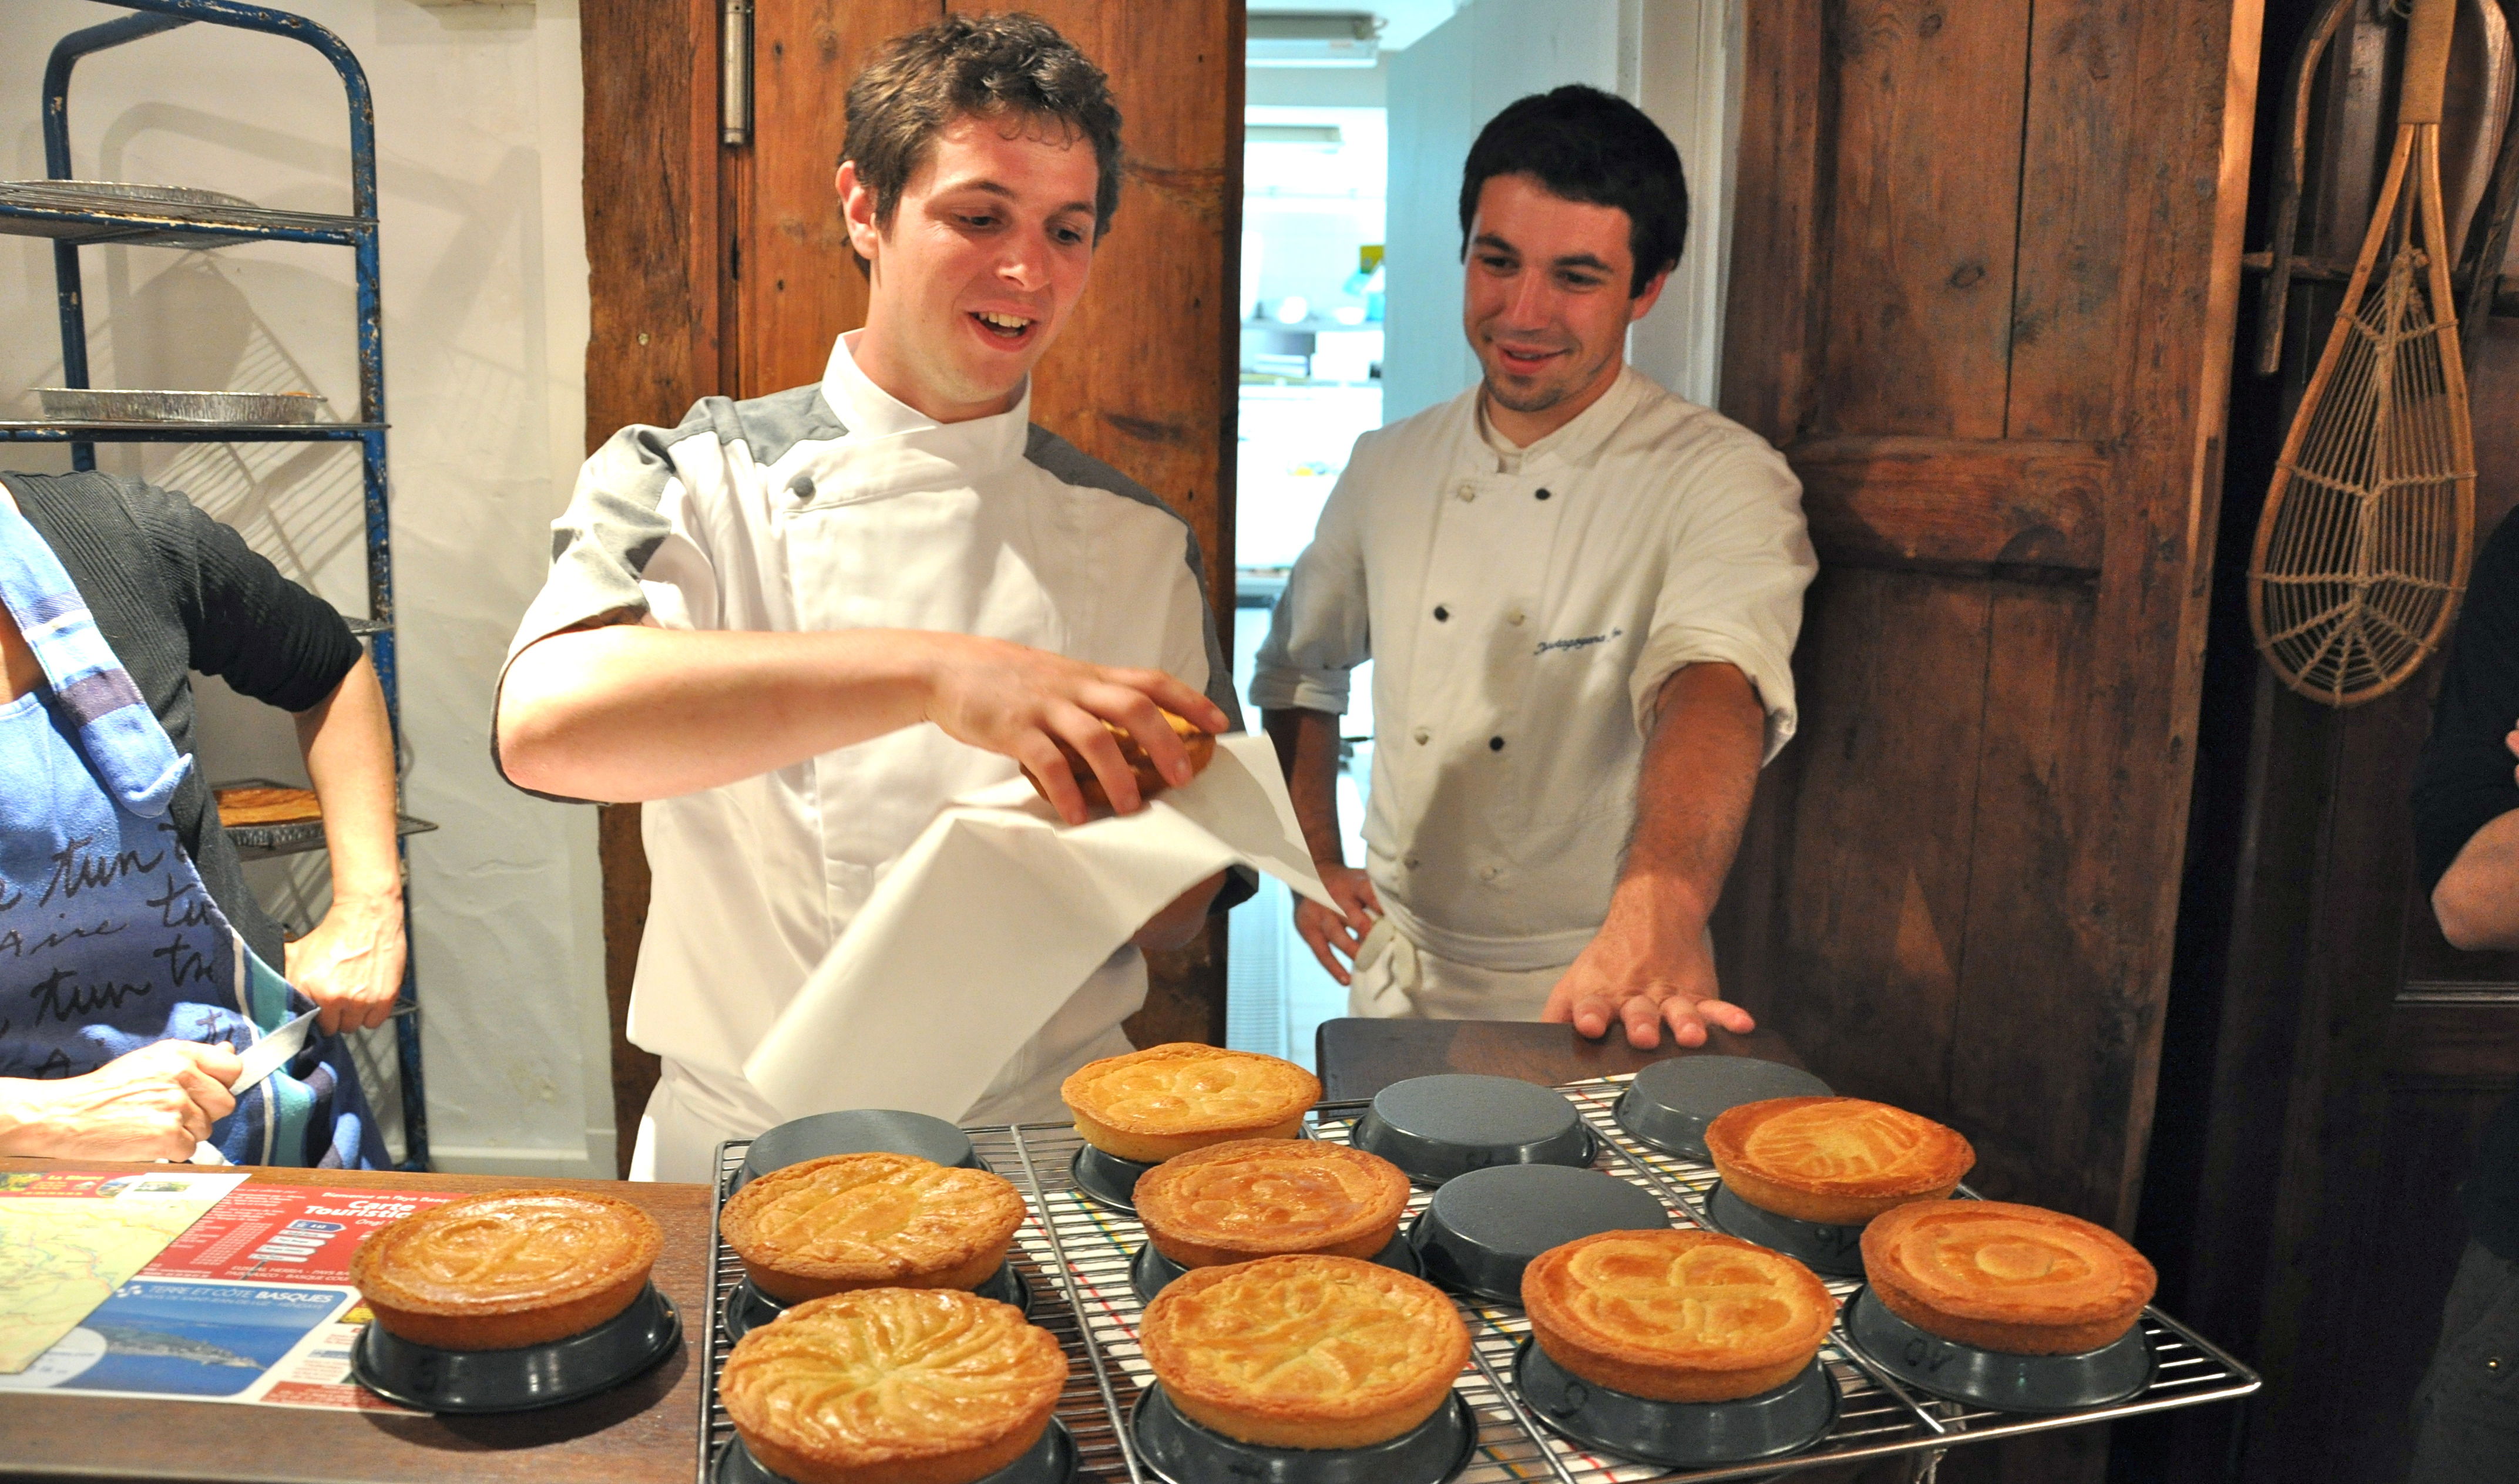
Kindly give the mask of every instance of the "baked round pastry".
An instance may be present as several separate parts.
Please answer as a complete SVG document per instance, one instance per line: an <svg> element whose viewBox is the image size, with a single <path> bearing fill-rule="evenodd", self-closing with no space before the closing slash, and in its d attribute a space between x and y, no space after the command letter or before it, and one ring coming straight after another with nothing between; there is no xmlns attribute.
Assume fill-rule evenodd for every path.
<svg viewBox="0 0 2519 1484"><path fill-rule="evenodd" d="M268 785L241 785L217 790L214 797L221 824L225 827L308 822L322 818L321 806L313 790Z"/></svg>
<svg viewBox="0 0 2519 1484"><path fill-rule="evenodd" d="M1010 1182L986 1171L945 1166L913 1156L858 1152L803 1161L753 1181L724 1205L720 1233L742 1261L755 1287L773 1299L790 1303L849 1290L878 1288L973 1288L996 1271L1025 1213L1022 1200Z"/></svg>
<svg viewBox="0 0 2519 1484"><path fill-rule="evenodd" d="M1705 1141L1713 1163L1733 1195L1761 1209L1815 1223L1857 1226L1893 1207L1914 1201L1946 1200L1974 1163L1973 1148L1965 1137L1941 1124L1888 1105L1844 1097L1790 1097L1743 1104L1724 1112L1707 1126Z"/></svg>
<svg viewBox="0 0 2519 1484"><path fill-rule="evenodd" d="M1392 1241L1406 1206L1411 1185L1403 1171L1380 1157L1340 1144L1298 1139L1261 1139L1214 1145L1175 1157L1140 1178L1133 1193L1137 1213L1158 1252L1186 1268L1200 1268L1278 1255L1310 1253L1370 1258Z"/></svg>
<svg viewBox="0 0 2519 1484"><path fill-rule="evenodd" d="M1872 1222L1861 1242L1866 1277L1875 1294L1893 1314L1929 1332L1986 1350L2031 1355L2072 1354L2100 1348L2127 1334L2156 1288L2156 1272L2147 1259L2113 1232L2077 1217L2034 1206L1993 1201L1956 1200L1898 1208Z"/></svg>
<svg viewBox="0 0 2519 1484"><path fill-rule="evenodd" d="M1197 1269L1169 1285L1145 1310L1139 1333L1145 1359L1178 1411L1193 1421L1241 1442L1275 1448L1351 1450L1393 1438L1424 1422L1445 1400L1470 1354L1469 1332L1452 1301L1424 1281L1351 1257L1305 1255Z"/></svg>
<svg viewBox="0 0 2519 1484"><path fill-rule="evenodd" d="M1564 1370L1598 1386L1654 1400L1693 1404L1749 1397L1782 1386L1807 1368L1830 1331L1837 1305L1822 1281L1803 1264L1784 1254L1716 1232L1665 1229L1601 1232L1546 1250L1525 1269L1521 1292L1536 1343Z"/></svg>
<svg viewBox="0 0 2519 1484"><path fill-rule="evenodd" d="M404 1341L448 1350L503 1350L546 1343L590 1330L621 1314L641 1291L661 1248L661 1232L647 1213L624 1200L597 1194L554 1190L495 1192L450 1201L392 1222L370 1235L352 1255L349 1272L376 1323Z"/></svg>
<svg viewBox="0 0 2519 1484"><path fill-rule="evenodd" d="M1247 1139L1291 1139L1299 1133L1303 1114L1320 1100L1321 1084L1308 1070L1279 1058L1192 1043L1169 1043L1086 1064L1064 1080L1060 1095L1073 1113L1079 1135L1098 1149L1125 1159L1151 1164L1208 1145Z"/></svg>
<svg viewBox="0 0 2519 1484"><path fill-rule="evenodd" d="M1059 1342L1012 1306L950 1288L868 1288L801 1303L738 1341L719 1375L719 1394L736 1430L758 1462L798 1484L967 1484L1008 1465L1034 1445L1047 1425L1069 1373Z"/></svg>
<svg viewBox="0 0 2519 1484"><path fill-rule="evenodd" d="M1134 735L1122 726L1105 720L1104 726L1112 736L1136 782L1141 798L1152 798L1170 785ZM1195 778L1213 762L1217 739L1176 714L1157 708L1182 744ZM1090 807L1108 810L1112 806L1098 775L1083 757L1062 739L1053 737L1083 797ZM1024 776L1045 800L1049 793L1027 765Z"/></svg>

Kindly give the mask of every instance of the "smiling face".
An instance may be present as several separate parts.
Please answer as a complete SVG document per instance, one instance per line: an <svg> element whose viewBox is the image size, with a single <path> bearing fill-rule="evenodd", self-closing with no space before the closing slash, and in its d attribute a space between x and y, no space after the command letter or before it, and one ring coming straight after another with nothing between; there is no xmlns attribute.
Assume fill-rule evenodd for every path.
<svg viewBox="0 0 2519 1484"><path fill-rule="evenodd" d="M1617 208L1557 197L1530 175L1490 177L1481 187L1469 246L1464 298L1464 330L1484 371L1483 408L1492 426L1519 445L1526 445L1570 420L1613 385L1622 362L1626 329L1656 303L1668 275L1656 275L1641 295L1630 297L1633 262L1628 214Z"/></svg>
<svg viewBox="0 0 2519 1484"><path fill-rule="evenodd" d="M1053 121L963 115L939 130L885 225L877 223L874 196L844 162L837 183L852 244L871 266L868 319L852 352L860 370L891 395L943 423L1009 411L1032 368L1054 340L1085 284L1093 251L1098 160L1092 144Z"/></svg>

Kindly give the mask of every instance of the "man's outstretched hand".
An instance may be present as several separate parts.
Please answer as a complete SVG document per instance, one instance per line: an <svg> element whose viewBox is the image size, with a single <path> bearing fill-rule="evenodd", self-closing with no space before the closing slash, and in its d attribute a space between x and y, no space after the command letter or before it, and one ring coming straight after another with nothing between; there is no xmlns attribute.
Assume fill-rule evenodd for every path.
<svg viewBox="0 0 2519 1484"><path fill-rule="evenodd" d="M1556 985L1540 1017L1543 1022L1569 1023L1585 1037L1603 1037L1613 1023L1623 1026L1628 1043L1643 1050L1655 1047L1665 1025L1677 1045L1693 1047L1704 1044L1709 1025L1742 1034L1754 1029L1754 1020L1745 1009L1722 1000L1714 965L1701 929L1671 913L1627 909L1614 902L1609 921Z"/></svg>

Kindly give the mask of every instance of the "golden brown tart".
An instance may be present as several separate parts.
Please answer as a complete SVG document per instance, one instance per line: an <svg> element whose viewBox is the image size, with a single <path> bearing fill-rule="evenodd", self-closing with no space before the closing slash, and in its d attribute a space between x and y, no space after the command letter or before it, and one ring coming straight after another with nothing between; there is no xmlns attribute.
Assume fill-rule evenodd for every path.
<svg viewBox="0 0 2519 1484"><path fill-rule="evenodd" d="M1191 1043L1170 1043L1089 1063L1065 1079L1060 1091L1081 1136L1092 1146L1125 1159L1152 1164L1208 1145L1247 1139L1291 1139L1300 1131L1303 1114L1321 1098L1318 1079L1298 1065L1274 1057Z"/></svg>
<svg viewBox="0 0 2519 1484"><path fill-rule="evenodd" d="M661 1249L661 1232L647 1213L623 1200L590 1193L545 1190L493 1193L462 1199L402 1218L372 1233L351 1257L350 1274L376 1323L403 1340L447 1350L501 1350L544 1343L585 1331L621 1314L640 1293Z"/></svg>
<svg viewBox="0 0 2519 1484"><path fill-rule="evenodd" d="M1184 1267L1198 1268L1280 1255L1311 1253L1369 1258L1391 1243L1405 1209L1411 1185L1403 1172L1382 1157L1342 1145L1308 1140L1265 1139L1217 1144L1175 1157L1139 1179L1133 1192L1137 1213L1157 1250Z"/></svg>
<svg viewBox="0 0 2519 1484"><path fill-rule="evenodd" d="M1947 1200L1975 1161L1968 1140L1941 1124L1888 1105L1842 1097L1792 1097L1743 1104L1724 1112L1706 1128L1705 1141L1714 1165L1733 1194L1753 1206L1808 1222L1857 1226L1893 1207L1915 1201Z"/></svg>
<svg viewBox="0 0 2519 1484"><path fill-rule="evenodd" d="M1243 1442L1279 1449L1353 1449L1394 1438L1423 1422L1444 1402L1471 1350L1468 1331L1452 1301L1424 1281L1354 1258L1305 1255L1197 1269L1171 1283L1144 1311L1140 1333L1144 1356L1176 1409L1194 1422Z"/></svg>
<svg viewBox="0 0 2519 1484"><path fill-rule="evenodd" d="M1892 1210L1868 1226L1861 1241L1866 1277L1875 1295L1893 1313L1930 1333L1987 1350L2035 1355L2079 1353L2108 1345L2128 1332L2156 1289L2156 1272L2146 1258L2113 1232L2079 1218L2037 1207L2004 1202L1955 1200Z"/></svg>
<svg viewBox="0 0 2519 1484"><path fill-rule="evenodd" d="M1009 1182L990 1172L941 1165L918 1157L888 1153L835 1155L784 1167L751 1182L726 1204L720 1216L721 1235L741 1259L756 1288L775 1299L790 1303L853 1289L879 1288L973 1288L996 1271L1025 1213L1021 1198Z"/></svg>
<svg viewBox="0 0 2519 1484"><path fill-rule="evenodd" d="M761 1464L798 1484L967 1484L1008 1465L1034 1445L1048 1424L1069 1370L1058 1341L1012 1306L950 1288L868 1288L804 1302L740 1339L720 1373L719 1395L743 1442Z"/></svg>
<svg viewBox="0 0 2519 1484"><path fill-rule="evenodd" d="M1521 1292L1536 1343L1559 1367L1583 1379L1618 1392L1668 1402L1704 1403L1748 1397L1782 1386L1807 1368L1830 1331L1837 1305L1822 1281L1794 1258L1734 1238L1701 1230L1607 1231L1543 1251L1525 1268Z"/></svg>
<svg viewBox="0 0 2519 1484"><path fill-rule="evenodd" d="M310 822L321 818L321 807L313 790L266 785L242 785L216 790L215 799L221 824L226 827Z"/></svg>

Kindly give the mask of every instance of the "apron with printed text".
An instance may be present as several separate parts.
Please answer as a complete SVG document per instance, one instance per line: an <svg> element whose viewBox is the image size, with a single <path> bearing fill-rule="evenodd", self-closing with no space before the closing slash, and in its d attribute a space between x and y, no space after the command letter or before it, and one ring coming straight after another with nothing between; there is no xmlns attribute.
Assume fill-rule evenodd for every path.
<svg viewBox="0 0 2519 1484"><path fill-rule="evenodd" d="M152 1043L169 1039L244 1048L312 1004L254 953L212 898L181 844L168 807L191 763L180 755L107 642L58 557L23 516L0 502L0 597L39 661L47 683L0 707L0 1077L51 1079L81 1075ZM342 1038L318 1034L213 1127L209 1142L232 1163L374 1168L387 1159Z"/></svg>

